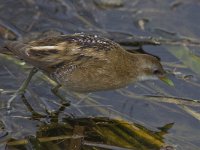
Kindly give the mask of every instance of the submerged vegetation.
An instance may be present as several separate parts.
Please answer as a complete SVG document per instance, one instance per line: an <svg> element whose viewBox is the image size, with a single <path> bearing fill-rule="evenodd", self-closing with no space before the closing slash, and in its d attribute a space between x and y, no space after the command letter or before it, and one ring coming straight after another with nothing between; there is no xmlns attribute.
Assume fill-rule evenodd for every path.
<svg viewBox="0 0 200 150"><path fill-rule="evenodd" d="M114 119L104 118L70 118L72 117L67 118L63 118L62 123L54 122L57 118L55 116L51 118L52 122L39 126L35 136L30 136L25 139L15 140L9 140L7 143L8 148L14 147L19 148L33 147L37 147L37 149L67 149L67 148L75 150L84 149L82 150L97 149L128 149L134 149L149 150L149 149L156 150L166 146L163 141L163 137L167 132L168 129L172 127L173 124L169 124L161 128L160 127L161 131L153 132L140 125L127 122L128 121Z"/></svg>

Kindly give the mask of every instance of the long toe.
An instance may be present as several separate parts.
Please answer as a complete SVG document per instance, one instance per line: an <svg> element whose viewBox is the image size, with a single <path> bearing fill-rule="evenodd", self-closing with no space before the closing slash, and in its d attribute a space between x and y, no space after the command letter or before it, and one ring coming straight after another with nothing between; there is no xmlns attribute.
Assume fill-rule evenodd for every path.
<svg viewBox="0 0 200 150"><path fill-rule="evenodd" d="M7 109L10 110L11 109L11 105L14 99L18 96L23 95L25 91L21 91L19 90L15 92L8 101L7 104Z"/></svg>

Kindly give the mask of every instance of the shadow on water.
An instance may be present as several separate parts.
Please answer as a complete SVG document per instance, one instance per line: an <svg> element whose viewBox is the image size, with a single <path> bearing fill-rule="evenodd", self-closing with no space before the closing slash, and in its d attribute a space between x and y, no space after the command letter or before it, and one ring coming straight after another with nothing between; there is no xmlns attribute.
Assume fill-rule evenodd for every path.
<svg viewBox="0 0 200 150"><path fill-rule="evenodd" d="M200 150L200 128L199 124L200 118L199 109L200 101L199 97L200 77L199 64L200 60L199 53L200 22L199 17L200 4L198 0L187 1L187 0L178 1L174 0L161 1L155 0L135 0L131 1L125 0L79 0L75 1L67 0L55 0L57 1L43 0L38 1L30 0L7 1L0 1L0 45L5 39L16 40L24 40L26 41L54 34L65 34L79 32L85 32L102 35L111 39L119 43L130 52L146 52L159 57L174 83L174 88L166 86L159 81L140 83L116 90L110 91L91 93L87 95L67 92L63 88L61 92L71 100L73 106L67 107L62 107L60 100L51 94L50 89L54 82L45 76L40 72L35 76L24 97L17 97L12 104L12 110L9 112L5 109L7 101L13 93L22 83L31 67L23 62L5 55L0 55L0 149L71 149L75 150L82 149L88 150L93 149L114 149L118 150L133 149L141 150L150 149L154 150L159 149L174 149L170 146L164 147L170 144L178 150Z"/></svg>

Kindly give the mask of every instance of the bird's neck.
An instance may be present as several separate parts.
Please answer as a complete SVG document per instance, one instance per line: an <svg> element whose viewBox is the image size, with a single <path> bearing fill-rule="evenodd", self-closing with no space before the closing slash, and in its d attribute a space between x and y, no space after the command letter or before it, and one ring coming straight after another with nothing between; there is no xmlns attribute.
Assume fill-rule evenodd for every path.
<svg viewBox="0 0 200 150"><path fill-rule="evenodd" d="M139 63L138 65L138 59L137 54L133 54L128 52L123 54L122 53L120 60L118 60L124 62L120 64L123 64L117 67L119 67L118 70L119 75L123 78L128 82L134 82L138 80L139 71L138 67Z"/></svg>

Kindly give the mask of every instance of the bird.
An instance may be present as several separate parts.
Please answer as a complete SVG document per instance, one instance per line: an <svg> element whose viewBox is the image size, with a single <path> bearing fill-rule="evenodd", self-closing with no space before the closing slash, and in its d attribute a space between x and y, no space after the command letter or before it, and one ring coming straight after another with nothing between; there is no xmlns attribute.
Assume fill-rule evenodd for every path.
<svg viewBox="0 0 200 150"><path fill-rule="evenodd" d="M55 94L61 86L70 91L85 93L110 90L121 88L136 82L145 80L160 79L172 86L173 82L167 78L166 73L159 59L151 55L136 53L130 53L117 43L111 40L95 34L79 33L74 33L76 34L61 35L46 37L26 42L20 41L5 41L3 46L0 50L0 53L14 56L35 67L30 74L28 79L20 89L17 91L23 93L31 78L31 76L39 70L41 71L57 83L57 86L52 90Z"/></svg>

